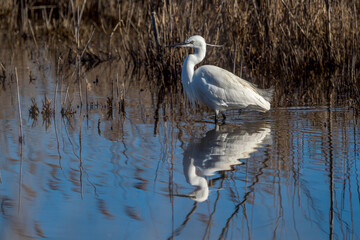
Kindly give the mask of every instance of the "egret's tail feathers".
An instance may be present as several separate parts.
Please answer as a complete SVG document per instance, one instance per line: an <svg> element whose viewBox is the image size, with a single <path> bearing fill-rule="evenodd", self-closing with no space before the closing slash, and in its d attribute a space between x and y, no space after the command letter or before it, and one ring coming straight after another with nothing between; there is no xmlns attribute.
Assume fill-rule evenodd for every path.
<svg viewBox="0 0 360 240"><path fill-rule="evenodd" d="M250 105L249 105L245 108L248 109L260 112L265 112L270 110L270 107L268 106Z"/></svg>
<svg viewBox="0 0 360 240"><path fill-rule="evenodd" d="M273 97L274 89L272 86L271 88L265 89L259 89L259 88L257 89L259 93L264 99L270 103L271 103Z"/></svg>

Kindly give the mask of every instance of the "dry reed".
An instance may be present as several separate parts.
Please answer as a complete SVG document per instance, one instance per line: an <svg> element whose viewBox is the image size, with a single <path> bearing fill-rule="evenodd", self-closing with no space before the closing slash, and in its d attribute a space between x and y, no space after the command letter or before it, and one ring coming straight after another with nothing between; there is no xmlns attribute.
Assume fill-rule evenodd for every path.
<svg viewBox="0 0 360 240"><path fill-rule="evenodd" d="M19 126L20 130L19 143L22 144L23 142L23 126L22 121L21 106L19 84L17 68L15 67L16 82L17 90L17 100L18 104L19 120Z"/></svg>
<svg viewBox="0 0 360 240"><path fill-rule="evenodd" d="M263 87L275 86L275 106L321 104L344 104L355 107L360 105L360 40L359 35L360 3L354 0L336 1L321 0L303 1L276 0L272 1L171 1L103 1L99 2L94 0L80 1L51 0L45 5L40 1L15 1L5 0L0 12L1 26L9 26L10 30L20 30L23 36L35 39L34 35L60 39L69 39L70 46L77 55L76 62L97 62L117 58L125 64L131 63L138 67L146 67L149 78L155 86L164 86L167 91L179 92L182 88L179 79L181 64L187 53L183 50L169 50L164 46L183 40L192 35L199 34L205 37L208 42L225 45L222 49L209 49L205 62L217 65L234 72L238 75ZM95 39L90 42L93 32L89 29L95 29ZM80 46L86 46L81 52Z"/></svg>

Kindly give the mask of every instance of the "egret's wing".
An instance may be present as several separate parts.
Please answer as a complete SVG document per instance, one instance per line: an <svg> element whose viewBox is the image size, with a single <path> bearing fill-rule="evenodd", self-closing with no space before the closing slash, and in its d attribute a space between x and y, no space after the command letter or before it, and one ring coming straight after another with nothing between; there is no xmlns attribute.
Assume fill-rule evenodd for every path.
<svg viewBox="0 0 360 240"><path fill-rule="evenodd" d="M218 67L210 65L206 65L199 68L195 71L193 80L196 87L196 91L200 99L210 106L223 106L226 108L241 108L249 106L258 106L267 110L270 108L270 104L262 95L254 85L240 78L228 71Z"/></svg>
<svg viewBox="0 0 360 240"><path fill-rule="evenodd" d="M250 158L251 154L257 151L259 146L269 137L271 130L269 125L261 123L255 123L251 122L246 124L241 127L237 126L221 126L218 128L208 131L205 136L200 139L192 139L185 150L184 155L184 164L191 159L194 159L194 166L201 170L202 176L211 176L215 174L215 172L220 171L231 170L232 166L242 164L241 159ZM189 169L189 167L185 168L185 165L184 165L184 169ZM184 171L185 174L189 172Z"/></svg>

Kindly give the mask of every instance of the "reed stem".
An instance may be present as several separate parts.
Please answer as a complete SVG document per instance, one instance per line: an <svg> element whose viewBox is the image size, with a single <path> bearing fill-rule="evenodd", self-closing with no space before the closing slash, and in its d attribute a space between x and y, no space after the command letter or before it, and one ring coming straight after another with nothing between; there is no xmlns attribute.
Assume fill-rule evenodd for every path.
<svg viewBox="0 0 360 240"><path fill-rule="evenodd" d="M18 105L19 117L20 127L20 131L19 142L22 143L23 143L23 129L22 120L21 109L21 105L19 89L19 84L17 68L15 67L16 80L17 86L17 95Z"/></svg>

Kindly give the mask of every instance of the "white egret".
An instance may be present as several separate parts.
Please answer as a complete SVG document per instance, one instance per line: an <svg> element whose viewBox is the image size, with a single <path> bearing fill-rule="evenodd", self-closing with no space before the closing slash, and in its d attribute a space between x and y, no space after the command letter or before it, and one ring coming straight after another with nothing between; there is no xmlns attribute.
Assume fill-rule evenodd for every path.
<svg viewBox="0 0 360 240"><path fill-rule="evenodd" d="M176 195L174 196L188 197L198 202L202 202L208 199L209 193L208 178L213 177L217 172L230 171L237 165L243 164L242 159L251 159L251 154L257 152L262 144L267 144L271 142L271 126L263 122L252 121L246 123L242 126L234 126L228 125L216 126L216 128L207 132L205 136L201 138L192 138L184 152L183 165L183 171L187 182L191 185L197 187L194 191L185 195Z"/></svg>
<svg viewBox="0 0 360 240"><path fill-rule="evenodd" d="M169 47L190 47L195 49L194 53L187 56L183 64L181 76L182 83L185 94L192 104L196 102L207 105L207 106L215 111L215 122L217 122L217 118L220 112L223 117L223 121L225 121L226 117L223 111L247 108L252 108L259 111L268 111L270 108L270 104L273 92L273 89L259 89L253 84L243 79L224 69L211 65L206 65L199 67L195 72L194 69L195 65L200 63L205 58L206 50L206 45L211 46L218 46L206 43L204 38L198 35L190 37L184 42L168 46Z"/></svg>

